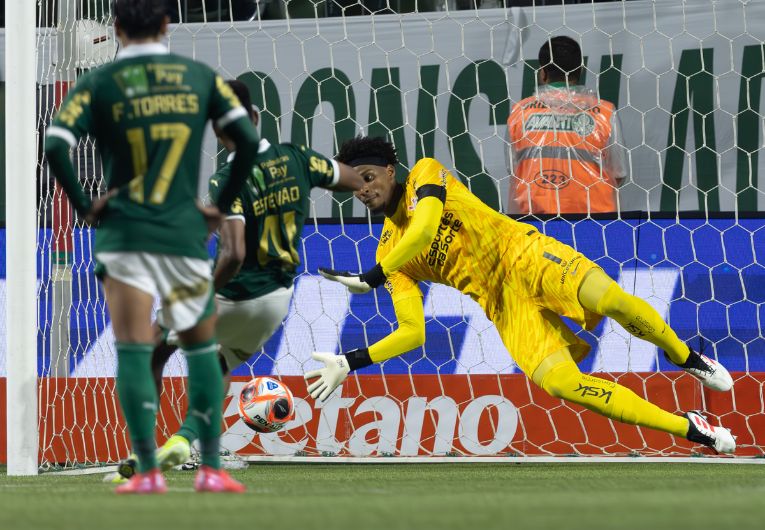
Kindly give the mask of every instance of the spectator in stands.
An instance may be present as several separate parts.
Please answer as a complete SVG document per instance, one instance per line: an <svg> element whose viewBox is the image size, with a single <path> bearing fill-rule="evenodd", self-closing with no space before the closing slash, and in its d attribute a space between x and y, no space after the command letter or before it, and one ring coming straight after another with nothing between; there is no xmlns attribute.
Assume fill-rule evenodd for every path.
<svg viewBox="0 0 765 530"><path fill-rule="evenodd" d="M520 213L539 214L593 213L613 212L617 210L617 189L626 177L626 157L614 104L599 98L596 93L579 84L583 66L581 49L576 41L567 36L557 36L547 41L539 50L538 90L535 94L515 104L508 119L508 171L511 177L510 200L515 202Z"/></svg>

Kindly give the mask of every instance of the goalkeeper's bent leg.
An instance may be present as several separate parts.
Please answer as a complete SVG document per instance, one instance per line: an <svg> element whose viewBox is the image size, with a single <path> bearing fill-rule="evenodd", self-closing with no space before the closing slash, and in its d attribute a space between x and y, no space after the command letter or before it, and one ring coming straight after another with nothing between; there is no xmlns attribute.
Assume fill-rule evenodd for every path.
<svg viewBox="0 0 765 530"><path fill-rule="evenodd" d="M614 382L581 373L577 366L573 361L568 350L562 350L547 357L534 372L532 376L533 381L551 395L583 406L606 417L625 423L643 426L666 432L685 438L688 432L689 424L686 418L668 412L638 396L631 390Z"/></svg>
<svg viewBox="0 0 765 530"><path fill-rule="evenodd" d="M579 300L583 306L590 311L613 319L632 335L650 342L663 349L674 363L680 365L686 362L690 353L689 347L678 338L676 334L654 309L645 301L627 293L601 269L593 269L585 278L579 289Z"/></svg>
<svg viewBox="0 0 765 530"><path fill-rule="evenodd" d="M117 343L118 361L118 368L116 385L120 403L127 423L133 452L138 456L138 469L142 473L157 467L155 456L155 430L157 403L157 396L152 382L150 365L152 348L152 344L124 343Z"/></svg>

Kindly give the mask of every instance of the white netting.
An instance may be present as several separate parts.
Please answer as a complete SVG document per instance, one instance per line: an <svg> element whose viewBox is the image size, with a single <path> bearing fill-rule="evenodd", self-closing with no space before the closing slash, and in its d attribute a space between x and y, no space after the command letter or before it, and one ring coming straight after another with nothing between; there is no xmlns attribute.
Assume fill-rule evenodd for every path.
<svg viewBox="0 0 765 530"><path fill-rule="evenodd" d="M454 170L486 204L514 214L506 158L506 121L513 104L535 91L538 48L551 36L565 34L580 42L585 58L585 84L618 107L629 176L619 191L620 217L535 220L536 225L593 258L627 290L647 299L688 342L736 371L735 397L708 394L667 365L653 345L634 339L610 320L587 337L595 347L581 369L605 372L672 411L703 407L738 434L742 454L761 454L765 441L761 414L765 343L760 323L765 316L765 230L761 219L716 212L756 212L765 205L763 130L762 78L765 71L765 5L755 2L651 1L457 10L461 2L302 2L177 1L178 23L170 27L170 50L206 62L226 77L245 81L262 113L262 135L272 141L293 141L332 155L342 141L360 133L389 136L399 149L401 177L420 157L433 156ZM292 309L283 327L237 376L272 374L283 377L298 397L298 417L285 434L256 437L237 420L229 401L224 446L248 454L352 454L357 455L630 453L659 454L689 453L689 445L649 431L623 427L544 395L521 375L478 305L442 285L426 287L427 342L424 348L347 381L342 393L323 406L306 399L301 374L314 366L310 351L342 351L370 343L392 330L393 312L387 295L352 296L315 275L318 265L354 270L371 266L381 225L347 195L315 191L311 213L323 222L308 222L302 252L305 269L298 278ZM44 465L114 461L126 454L126 432L119 420L112 380L116 357L102 293L92 275L92 233L68 222L69 215L42 160L39 177L40 257L40 423ZM72 2L68 9L57 4L44 14L38 45L41 135L66 87L81 70L110 60L114 52L110 21L100 2ZM93 142L82 142L76 160L82 180L96 193L104 184ZM162 408L163 436L176 427L184 394L180 380L165 383L173 404ZM202 171L212 173L219 156L212 134L207 137ZM174 356L165 375L183 376L184 361ZM674 216L677 209L701 214Z"/></svg>

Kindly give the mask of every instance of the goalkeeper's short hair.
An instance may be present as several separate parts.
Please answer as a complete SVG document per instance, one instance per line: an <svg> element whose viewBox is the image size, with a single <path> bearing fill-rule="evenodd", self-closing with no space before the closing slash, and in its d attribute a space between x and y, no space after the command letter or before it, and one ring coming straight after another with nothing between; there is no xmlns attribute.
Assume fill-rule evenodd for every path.
<svg viewBox="0 0 765 530"><path fill-rule="evenodd" d="M382 137L370 137L359 136L344 142L335 158L338 162L347 163L351 161L369 157L378 157L383 159L389 164L395 166L399 161L397 157L395 146Z"/></svg>

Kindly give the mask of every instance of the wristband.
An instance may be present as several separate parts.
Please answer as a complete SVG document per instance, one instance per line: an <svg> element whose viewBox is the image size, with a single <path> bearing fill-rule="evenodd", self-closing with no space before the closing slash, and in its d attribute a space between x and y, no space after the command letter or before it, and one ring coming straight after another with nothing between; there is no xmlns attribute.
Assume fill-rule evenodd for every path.
<svg viewBox="0 0 765 530"><path fill-rule="evenodd" d="M347 361L351 372L374 364L370 357L367 347L362 349L357 349L349 351L343 354Z"/></svg>
<svg viewBox="0 0 765 530"><path fill-rule="evenodd" d="M361 275L361 280L368 284L371 288L377 288L385 282L386 278L382 268L381 264L377 263L373 268L366 272Z"/></svg>

